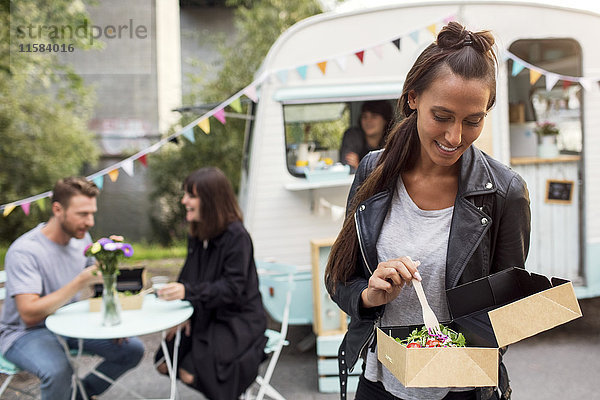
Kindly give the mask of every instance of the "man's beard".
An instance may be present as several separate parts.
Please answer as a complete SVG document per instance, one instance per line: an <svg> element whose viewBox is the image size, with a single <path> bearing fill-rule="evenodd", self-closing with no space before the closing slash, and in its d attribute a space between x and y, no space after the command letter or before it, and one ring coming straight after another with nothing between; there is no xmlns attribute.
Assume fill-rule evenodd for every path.
<svg viewBox="0 0 600 400"><path fill-rule="evenodd" d="M69 236L71 238L75 238L80 239L84 237L78 237L77 229L74 229L73 227L66 223L66 220L62 220L61 222L60 220L60 226L63 232Z"/></svg>

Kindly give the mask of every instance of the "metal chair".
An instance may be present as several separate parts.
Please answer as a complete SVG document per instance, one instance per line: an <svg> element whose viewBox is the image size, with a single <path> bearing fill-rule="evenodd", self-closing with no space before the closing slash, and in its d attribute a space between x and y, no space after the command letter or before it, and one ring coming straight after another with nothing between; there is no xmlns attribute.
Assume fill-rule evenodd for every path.
<svg viewBox="0 0 600 400"><path fill-rule="evenodd" d="M295 287L294 276L297 270L295 266L268 262L256 261L259 280L259 288L262 295L265 308L272 318L281 323L279 331L267 329L265 335L268 339L264 352L271 355L264 374L256 377L255 382L259 388L255 398L252 394L252 386L245 393L245 400L253 399L261 400L265 397L278 400L286 400L276 389L271 386L270 381L283 347L289 343L286 338L289 322L292 293Z"/></svg>
<svg viewBox="0 0 600 400"><path fill-rule="evenodd" d="M0 399L7 388L13 378L20 370L19 368L14 365L14 364L7 360L0 354L0 373L7 375L6 379L0 387Z"/></svg>

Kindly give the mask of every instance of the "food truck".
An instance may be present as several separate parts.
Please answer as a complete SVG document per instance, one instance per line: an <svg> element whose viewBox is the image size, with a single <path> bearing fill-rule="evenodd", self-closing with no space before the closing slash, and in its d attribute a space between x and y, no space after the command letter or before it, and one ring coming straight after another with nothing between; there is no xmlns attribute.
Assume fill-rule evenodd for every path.
<svg viewBox="0 0 600 400"><path fill-rule="evenodd" d="M487 116L484 131L475 145L521 174L529 187L532 215L532 235L526 269L548 276L556 276L573 281L578 298L600 296L600 147L600 54L595 33L600 23L600 14L584 10L512 1L482 2L474 1L397 4L345 12L328 12L301 21L282 34L271 48L261 67L254 118L247 139L240 197L246 224L253 237L256 258L311 268L311 243L324 243L336 237L342 225L346 200L353 176L348 167L339 164L339 147L344 130L357 124L362 102L375 99L389 100L394 105L401 92L404 78L419 53L434 40L436 34L449 20L456 20L472 31L491 30L496 37L498 50L497 103ZM540 133L544 125L553 132L547 136Z"/></svg>

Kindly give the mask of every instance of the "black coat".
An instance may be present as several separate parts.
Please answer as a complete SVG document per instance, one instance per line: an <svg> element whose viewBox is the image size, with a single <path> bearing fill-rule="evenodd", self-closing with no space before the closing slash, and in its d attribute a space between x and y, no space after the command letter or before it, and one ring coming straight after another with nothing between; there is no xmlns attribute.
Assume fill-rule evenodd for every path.
<svg viewBox="0 0 600 400"><path fill-rule="evenodd" d="M188 254L183 268L178 279L185 287L185 300L189 300L195 309L191 318L192 332L192 352L196 379L194 386L212 400L222 400L236 399L254 380L257 374L260 362L264 359L266 316L260 294L251 238L241 222L237 221L230 224L225 232L213 239L206 241L206 248L203 241L190 237L188 244Z"/></svg>
<svg viewBox="0 0 600 400"><path fill-rule="evenodd" d="M529 247L530 233L530 216L529 197L525 182L518 174L471 145L461 157L458 190L454 206L449 238L446 269L446 289L515 266L524 267ZM368 279L378 264L376 244L396 188L393 184L386 190L376 194L359 205L354 217L359 240L359 257L354 276L345 284L336 284L335 291L327 284L334 301L352 318L339 352L341 376L347 376L347 369L353 367L359 356L374 336L374 324L384 311L384 306L368 309L361 307L361 293L368 285ZM381 152L371 152L361 161L349 194L349 201L374 167ZM501 364L500 386L504 386L505 370ZM490 393L479 392L478 398L489 399Z"/></svg>

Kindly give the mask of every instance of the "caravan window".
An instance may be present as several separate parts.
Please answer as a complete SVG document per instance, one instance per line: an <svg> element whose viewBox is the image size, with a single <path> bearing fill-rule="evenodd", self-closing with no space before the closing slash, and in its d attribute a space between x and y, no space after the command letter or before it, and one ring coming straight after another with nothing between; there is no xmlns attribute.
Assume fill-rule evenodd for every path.
<svg viewBox="0 0 600 400"><path fill-rule="evenodd" d="M310 167L325 168L339 162L339 152L344 132L352 126L358 126L362 101L354 101L352 102L342 102L299 104L284 104L283 109L285 129L286 157L288 171L295 176L303 177L309 162L311 163Z"/></svg>
<svg viewBox="0 0 600 400"><path fill-rule="evenodd" d="M535 123L552 122L559 128L558 145L561 154L577 154L581 152L582 146L582 115L581 110L582 88L579 84L558 80L549 91L546 87L547 76L543 75L531 86L529 73L522 72L514 76L509 76L509 93L511 130L524 129L533 129ZM582 76L582 60L581 47L574 39L529 39L516 41L510 46L509 51L524 61L549 73L567 76L577 77ZM512 71L513 60L509 60L508 71Z"/></svg>

